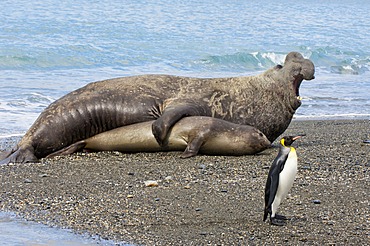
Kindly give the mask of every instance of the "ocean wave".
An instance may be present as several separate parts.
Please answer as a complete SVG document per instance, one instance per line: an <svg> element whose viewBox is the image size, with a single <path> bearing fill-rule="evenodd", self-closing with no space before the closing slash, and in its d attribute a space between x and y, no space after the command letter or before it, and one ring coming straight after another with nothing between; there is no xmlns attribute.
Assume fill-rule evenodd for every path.
<svg viewBox="0 0 370 246"><path fill-rule="evenodd" d="M299 47L298 48L292 49L302 53L304 57L312 60L316 67L323 71L335 74L347 74L358 75L370 71L370 54L368 53L344 51L334 48L329 47L321 48ZM252 71L265 70L275 65L279 64L283 65L287 52L266 52L260 51L250 52L244 51L246 52L237 52L232 54L216 55L210 55L196 62L201 66L205 66L225 70L243 70Z"/></svg>
<svg viewBox="0 0 370 246"><path fill-rule="evenodd" d="M32 109L39 108L44 108L56 99L51 98L53 97L48 96L38 93L30 92L32 93L22 93L16 97L6 101L0 102L0 110L3 111L14 111L15 108L23 111L27 109L28 108Z"/></svg>
<svg viewBox="0 0 370 246"><path fill-rule="evenodd" d="M319 67L331 73L338 74L349 74L358 75L370 71L370 54L360 51L349 51L343 50L336 48L331 47L317 48L302 47L302 51L308 58L312 60L316 67Z"/></svg>
<svg viewBox="0 0 370 246"><path fill-rule="evenodd" d="M211 55L199 61L198 64L208 66L219 68L227 70L232 70L241 69L251 71L255 71L264 69L269 68L277 64L282 64L287 53L263 52L238 52L233 54L219 55Z"/></svg>
<svg viewBox="0 0 370 246"><path fill-rule="evenodd" d="M118 50L112 47L102 50L98 47L90 45L75 45L73 46L65 46L58 49L41 49L26 53L20 51L10 50L4 53L8 55L0 55L0 69L5 70L34 69L38 70L83 69L109 67L130 70L139 67L144 70L155 64L161 64L157 71L165 71L169 67L173 69L173 64L186 64L174 67L176 70L187 70L191 69L194 73L201 71L246 72L252 72L265 70L275 65L279 64L283 65L286 54L290 51L295 50L302 53L305 57L311 59L318 69L334 74L349 74L356 75L363 74L370 71L370 52L344 50L333 47L308 47L304 46L296 47L284 47L282 51L242 51L216 55L212 54L202 57L204 58L189 57L187 61L173 61L174 58L164 54L160 56L156 55L151 57L145 56L132 50Z"/></svg>
<svg viewBox="0 0 370 246"><path fill-rule="evenodd" d="M26 55L19 54L17 55L12 55L0 56L0 69L4 70L11 69L51 69L80 68L84 68L93 64L86 58L79 56L70 56L54 54L48 54Z"/></svg>
<svg viewBox="0 0 370 246"><path fill-rule="evenodd" d="M55 99L49 96L38 93L32 92L33 93L26 94L26 100L31 103L39 103L48 105L49 104L55 100Z"/></svg>

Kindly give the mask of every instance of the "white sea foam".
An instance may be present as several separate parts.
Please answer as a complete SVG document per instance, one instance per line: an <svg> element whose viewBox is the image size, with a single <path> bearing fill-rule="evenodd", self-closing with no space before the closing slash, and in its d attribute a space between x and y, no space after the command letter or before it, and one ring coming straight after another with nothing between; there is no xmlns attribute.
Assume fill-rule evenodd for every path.
<svg viewBox="0 0 370 246"><path fill-rule="evenodd" d="M13 133L15 134L0 135L0 139L4 139L14 137L19 137L24 135L24 133Z"/></svg>
<svg viewBox="0 0 370 246"><path fill-rule="evenodd" d="M286 56L287 55L282 53L278 54L280 53L270 52L265 52L267 53L262 53L261 56L262 57L269 60L275 64L283 64Z"/></svg>

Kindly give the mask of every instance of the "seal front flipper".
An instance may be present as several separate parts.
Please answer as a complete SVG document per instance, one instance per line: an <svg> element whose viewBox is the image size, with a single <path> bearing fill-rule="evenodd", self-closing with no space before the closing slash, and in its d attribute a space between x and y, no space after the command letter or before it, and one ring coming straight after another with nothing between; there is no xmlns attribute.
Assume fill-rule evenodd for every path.
<svg viewBox="0 0 370 246"><path fill-rule="evenodd" d="M38 158L34 155L34 153L33 149L30 149L33 147L30 147L26 148L19 148L13 151L9 152L9 154L4 157L6 158L0 161L0 165L4 164L15 163L33 163L38 162Z"/></svg>
<svg viewBox="0 0 370 246"><path fill-rule="evenodd" d="M85 140L80 140L82 141L77 142L58 151L52 153L45 157L47 158L51 158L56 156L65 155L73 154L74 153L83 150L83 149L86 145L86 144Z"/></svg>
<svg viewBox="0 0 370 246"><path fill-rule="evenodd" d="M192 116L206 116L211 114L207 111L207 107L204 107L204 105L200 104L193 100L175 99L171 99L169 104L164 109L161 116L153 122L152 127L152 132L155 138L160 146L166 146L167 143L165 142L168 132L173 125L183 117Z"/></svg>
<svg viewBox="0 0 370 246"><path fill-rule="evenodd" d="M182 153L181 158L187 158L195 156L198 154L199 150L200 149L204 142L204 137L202 136L196 136L195 138L189 139L188 144L184 152Z"/></svg>

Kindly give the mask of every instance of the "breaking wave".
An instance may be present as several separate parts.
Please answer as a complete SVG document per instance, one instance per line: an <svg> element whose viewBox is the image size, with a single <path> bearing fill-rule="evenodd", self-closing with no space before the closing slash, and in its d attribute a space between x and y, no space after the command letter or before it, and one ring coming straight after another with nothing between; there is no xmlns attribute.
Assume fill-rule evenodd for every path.
<svg viewBox="0 0 370 246"><path fill-rule="evenodd" d="M337 49L328 47L324 48L316 48L299 47L299 48L292 49L302 53L304 57L312 60L316 67L317 68L329 73L338 74L347 74L358 75L370 71L370 53L357 53L349 51L344 51ZM283 64L287 52L253 52L244 51L236 53L221 55L212 55L198 61L197 63L201 66L212 67L216 69L229 70L237 70L258 71L267 69L277 64Z"/></svg>
<svg viewBox="0 0 370 246"><path fill-rule="evenodd" d="M108 51L103 52L98 48L90 45L82 46L74 47L65 47L58 49L44 50L40 50L34 53L24 53L17 51L8 51L6 55L0 56L0 70L13 70L36 69L36 70L80 69L109 68L107 67L132 70L136 66L148 68L152 64L161 64L157 70L162 71L177 69L184 71L190 70L196 73L200 71L208 71L211 73L220 71L225 72L252 72L265 70L277 64L283 64L286 54L290 51L295 50L301 53L307 58L311 59L317 68L329 73L336 74L347 74L358 75L370 71L370 52L343 50L331 47L285 47L283 51L239 51L234 53L218 54L212 54L200 57L188 57L188 61L177 62L174 57L163 55L159 57L144 57L129 49L125 55L120 52ZM194 56L198 54L192 54Z"/></svg>

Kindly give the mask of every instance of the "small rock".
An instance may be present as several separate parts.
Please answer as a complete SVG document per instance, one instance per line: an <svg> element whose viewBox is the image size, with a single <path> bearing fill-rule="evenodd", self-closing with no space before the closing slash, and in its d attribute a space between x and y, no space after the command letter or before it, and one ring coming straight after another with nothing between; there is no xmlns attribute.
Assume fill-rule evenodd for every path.
<svg viewBox="0 0 370 246"><path fill-rule="evenodd" d="M202 208L196 208L195 211L202 211Z"/></svg>
<svg viewBox="0 0 370 246"><path fill-rule="evenodd" d="M25 178L24 183L32 183L32 180L30 179L26 179Z"/></svg>
<svg viewBox="0 0 370 246"><path fill-rule="evenodd" d="M133 198L134 196L130 194L131 195L127 195L127 198Z"/></svg>
<svg viewBox="0 0 370 246"><path fill-rule="evenodd" d="M45 174L40 174L39 177L43 178L44 177L48 177L50 175L43 173Z"/></svg>
<svg viewBox="0 0 370 246"><path fill-rule="evenodd" d="M314 204L321 204L321 201L317 199L316 199L312 201Z"/></svg>
<svg viewBox="0 0 370 246"><path fill-rule="evenodd" d="M183 187L186 189L190 189L190 187L191 186L187 185Z"/></svg>
<svg viewBox="0 0 370 246"><path fill-rule="evenodd" d="M159 185L157 181L152 180L148 180L144 182L146 187L157 187Z"/></svg>
<svg viewBox="0 0 370 246"><path fill-rule="evenodd" d="M206 165L202 164L200 164L199 167L199 169L205 169L206 167Z"/></svg>
<svg viewBox="0 0 370 246"><path fill-rule="evenodd" d="M335 224L334 221L327 221L327 225L334 225Z"/></svg>
<svg viewBox="0 0 370 246"><path fill-rule="evenodd" d="M173 180L172 176L167 176L167 178L166 176L164 180L167 182L169 182L173 181Z"/></svg>

